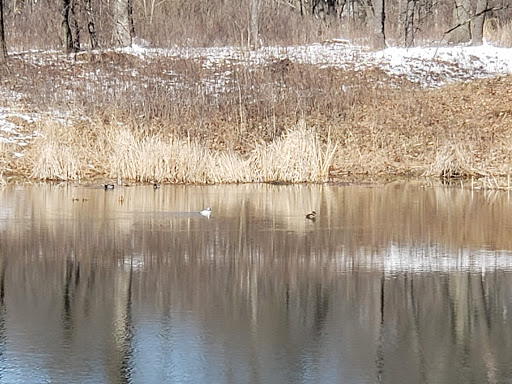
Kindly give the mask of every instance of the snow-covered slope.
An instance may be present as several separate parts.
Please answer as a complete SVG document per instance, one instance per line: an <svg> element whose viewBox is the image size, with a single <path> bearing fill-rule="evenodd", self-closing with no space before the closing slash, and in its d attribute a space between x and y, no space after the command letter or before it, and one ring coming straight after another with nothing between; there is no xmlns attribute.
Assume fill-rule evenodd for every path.
<svg viewBox="0 0 512 384"><path fill-rule="evenodd" d="M219 63L230 62L234 64L258 65L282 59L288 59L293 62L298 63L338 67L346 69L363 70L377 67L392 75L400 75L425 86L439 86L449 82L504 75L512 73L512 48L503 48L485 44L481 46L423 47L405 48L391 47L381 51L373 51L365 47L353 45L342 39L324 43L304 46L266 47L254 51L231 47L158 49L135 46L122 50L126 53L143 58L158 56L168 56L195 59L204 59L207 66L214 66Z"/></svg>

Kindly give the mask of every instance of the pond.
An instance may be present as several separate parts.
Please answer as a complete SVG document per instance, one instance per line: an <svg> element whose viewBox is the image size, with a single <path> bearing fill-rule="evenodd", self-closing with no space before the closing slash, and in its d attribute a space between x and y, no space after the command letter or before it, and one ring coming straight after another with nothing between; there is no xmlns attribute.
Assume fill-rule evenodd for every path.
<svg viewBox="0 0 512 384"><path fill-rule="evenodd" d="M119 187L107 191L100 185L42 185L8 186L0 190L0 383L451 383L510 383L512 376L512 203L508 192L488 192L413 183L394 183L386 185L267 185ZM209 205L213 209L210 219L197 213ZM306 220L305 213L316 210L316 220Z"/></svg>

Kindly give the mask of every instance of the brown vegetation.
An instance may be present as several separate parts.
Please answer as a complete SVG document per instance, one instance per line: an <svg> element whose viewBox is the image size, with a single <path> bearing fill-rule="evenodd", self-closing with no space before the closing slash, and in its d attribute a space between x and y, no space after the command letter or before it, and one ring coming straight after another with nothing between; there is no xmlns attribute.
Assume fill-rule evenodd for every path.
<svg viewBox="0 0 512 384"><path fill-rule="evenodd" d="M296 64L286 59L266 65L246 66L226 62L207 65L207 58L187 59L172 57L159 57L145 60L119 53L79 54L72 62L50 53L36 64L25 58L16 59L2 78L3 87L23 95L22 103L29 112L51 112L35 122L22 122L27 132L38 131L38 136L21 149L4 144L0 164L4 179L15 174L42 180L80 180L94 178L111 178L142 182L153 181L195 183L274 181L295 182L324 181L330 178L352 178L358 175L375 176L440 177L446 179L475 179L485 176L497 186L511 174L512 156L511 130L512 126L512 76L454 84L435 89L424 89L402 78L392 77L377 69L359 70L321 67L309 64ZM11 156L18 149L24 156Z"/></svg>

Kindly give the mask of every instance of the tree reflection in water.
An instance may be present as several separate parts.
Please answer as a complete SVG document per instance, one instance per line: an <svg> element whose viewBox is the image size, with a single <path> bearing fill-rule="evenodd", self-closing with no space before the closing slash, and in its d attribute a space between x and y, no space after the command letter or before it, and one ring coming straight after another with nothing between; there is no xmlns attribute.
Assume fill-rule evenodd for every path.
<svg viewBox="0 0 512 384"><path fill-rule="evenodd" d="M508 315L511 309L512 275L511 207L506 195L404 184L381 186L280 186L256 185L197 187L184 186L134 187L107 194L100 189L52 186L1 189L0 232L0 330L2 378L27 381L166 382L406 382L428 383L503 382L511 379L512 324ZM193 212L206 205L214 207L216 215L208 221ZM318 213L316 223L304 219L304 213L313 206ZM120 205L116 193L122 193L125 201Z"/></svg>

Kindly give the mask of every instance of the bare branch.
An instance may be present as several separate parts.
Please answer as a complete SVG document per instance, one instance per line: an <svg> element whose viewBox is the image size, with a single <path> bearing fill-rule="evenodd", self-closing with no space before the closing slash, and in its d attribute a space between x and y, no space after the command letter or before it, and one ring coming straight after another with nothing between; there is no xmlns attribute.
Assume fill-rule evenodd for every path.
<svg viewBox="0 0 512 384"><path fill-rule="evenodd" d="M503 6L487 8L486 9L482 11L477 13L462 23L460 23L457 25L444 32L444 35L447 35L457 29L468 24L477 18L489 12L497 11L506 9L511 8L512 8L512 5L503 5Z"/></svg>

